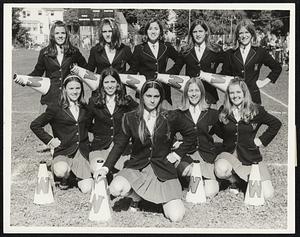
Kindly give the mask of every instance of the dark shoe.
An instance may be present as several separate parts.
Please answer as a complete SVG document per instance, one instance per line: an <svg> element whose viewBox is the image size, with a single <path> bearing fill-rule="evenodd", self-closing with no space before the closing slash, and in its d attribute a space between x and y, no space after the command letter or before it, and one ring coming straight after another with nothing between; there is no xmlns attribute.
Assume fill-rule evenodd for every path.
<svg viewBox="0 0 300 237"><path fill-rule="evenodd" d="M230 193L237 195L239 192L239 188L237 184L237 182L233 182L235 183L232 183L228 186Z"/></svg>
<svg viewBox="0 0 300 237"><path fill-rule="evenodd" d="M138 204L139 206L139 201L137 201L131 200L131 202L129 206L129 209L128 210L132 212L136 212L140 210L139 209Z"/></svg>
<svg viewBox="0 0 300 237"><path fill-rule="evenodd" d="M58 185L61 190L67 190L70 186L68 180L69 179L63 178L62 178L59 184L60 185Z"/></svg>

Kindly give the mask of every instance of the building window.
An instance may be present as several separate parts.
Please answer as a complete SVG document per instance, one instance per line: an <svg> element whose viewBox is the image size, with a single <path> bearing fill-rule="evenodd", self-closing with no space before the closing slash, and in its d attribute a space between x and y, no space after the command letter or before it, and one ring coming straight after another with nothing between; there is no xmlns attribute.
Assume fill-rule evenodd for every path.
<svg viewBox="0 0 300 237"><path fill-rule="evenodd" d="M43 32L43 25L40 25L40 34L44 33Z"/></svg>
<svg viewBox="0 0 300 237"><path fill-rule="evenodd" d="M42 15L42 11L40 9L38 12L38 15L42 16L40 15Z"/></svg>
<svg viewBox="0 0 300 237"><path fill-rule="evenodd" d="M27 16L29 17L30 16L30 12L27 12Z"/></svg>
<svg viewBox="0 0 300 237"><path fill-rule="evenodd" d="M52 15L50 16L54 16L54 12L49 13Z"/></svg>

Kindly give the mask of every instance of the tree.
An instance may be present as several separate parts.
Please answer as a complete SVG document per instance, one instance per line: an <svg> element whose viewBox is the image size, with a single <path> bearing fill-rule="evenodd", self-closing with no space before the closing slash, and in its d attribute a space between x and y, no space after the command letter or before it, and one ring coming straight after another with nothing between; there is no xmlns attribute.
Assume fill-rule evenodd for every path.
<svg viewBox="0 0 300 237"><path fill-rule="evenodd" d="M12 44L14 45L18 44L22 46L26 46L27 43L31 41L29 33L27 32L30 30L22 26L22 22L19 20L20 14L20 13L22 10L22 8L12 8Z"/></svg>
<svg viewBox="0 0 300 237"><path fill-rule="evenodd" d="M175 28L176 34L179 39L183 39L184 38L188 35L189 19L189 14L188 10L174 10L175 14L176 12L177 17L175 25Z"/></svg>

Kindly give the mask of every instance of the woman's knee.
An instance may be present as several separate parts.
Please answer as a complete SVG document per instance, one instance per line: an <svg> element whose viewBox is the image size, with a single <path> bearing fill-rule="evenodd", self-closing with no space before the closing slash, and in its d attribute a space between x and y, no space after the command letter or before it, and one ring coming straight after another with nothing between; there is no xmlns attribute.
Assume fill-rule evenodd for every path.
<svg viewBox="0 0 300 237"><path fill-rule="evenodd" d="M63 161L59 161L59 162L54 163L53 167L53 171L56 176L59 177L67 177L69 176L70 168L68 164L69 163L67 163Z"/></svg>
<svg viewBox="0 0 300 237"><path fill-rule="evenodd" d="M262 187L265 200L266 199L271 199L274 195L274 190L271 180L267 180L262 182Z"/></svg>
<svg viewBox="0 0 300 237"><path fill-rule="evenodd" d="M204 182L204 186L206 197L212 197L216 195L219 191L219 183L215 180L205 180Z"/></svg>
<svg viewBox="0 0 300 237"><path fill-rule="evenodd" d="M84 179L78 182L78 187L81 191L83 193L87 193L91 192L93 184L93 182L94 182L92 178L87 178L89 179Z"/></svg>
<svg viewBox="0 0 300 237"><path fill-rule="evenodd" d="M185 214L185 208L183 203L180 199L176 199L176 200L169 201L168 203L163 204L163 207L165 216L173 222L177 222L182 220Z"/></svg>
<svg viewBox="0 0 300 237"><path fill-rule="evenodd" d="M112 181L109 187L110 193L111 195L116 196L125 196L129 193L131 189L131 185L130 184L124 177L120 176L116 176Z"/></svg>
<svg viewBox="0 0 300 237"><path fill-rule="evenodd" d="M223 159L219 159L215 162L214 167L215 174L218 178L222 179L226 179L230 177L232 173L232 167L230 163L227 160Z"/></svg>

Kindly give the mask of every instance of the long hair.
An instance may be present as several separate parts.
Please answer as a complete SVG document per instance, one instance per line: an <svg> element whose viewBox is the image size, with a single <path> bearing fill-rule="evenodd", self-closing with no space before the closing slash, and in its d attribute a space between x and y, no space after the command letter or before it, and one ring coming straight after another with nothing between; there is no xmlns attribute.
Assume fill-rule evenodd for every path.
<svg viewBox="0 0 300 237"><path fill-rule="evenodd" d="M64 22L60 21L57 21L50 27L49 43L47 47L47 54L52 57L56 57L58 52L57 51L56 43L55 38L55 29L58 27L63 27L65 30L66 34L66 38L64 43L62 46L65 55L68 56L74 54L77 49L71 44L70 39L70 33L67 26Z"/></svg>
<svg viewBox="0 0 300 237"><path fill-rule="evenodd" d="M154 18L147 22L147 25L146 23L144 31L145 37L143 39L144 42L147 42L149 39L148 34L147 32L150 27L151 24L155 22L158 24L160 31L160 33L158 39L159 42L164 42L164 35L163 26L162 24L158 19Z"/></svg>
<svg viewBox="0 0 300 237"><path fill-rule="evenodd" d="M248 19L244 19L239 22L239 23L236 27L234 34L234 43L237 48L239 45L238 38L239 40L239 33L242 27L245 27L250 34L251 34L252 38L252 42L256 42L257 38L255 28L253 22Z"/></svg>
<svg viewBox="0 0 300 237"><path fill-rule="evenodd" d="M233 104L230 99L229 92L229 87L235 85L239 85L244 95L244 99L239 110L241 117L241 118L244 122L249 123L252 118L257 115L258 111L257 105L253 102L252 103L251 95L249 91L248 87L242 78L238 77L236 77L230 81L225 93L223 108L219 115L219 120L225 124L229 123L228 122L228 117L233 111Z"/></svg>
<svg viewBox="0 0 300 237"><path fill-rule="evenodd" d="M197 85L200 90L201 95L200 96L200 100L198 104L203 110L207 110L209 107L205 99L205 89L201 80L198 78L192 77L194 78L190 78L186 83L183 90L182 101L182 105L181 110L184 110L189 108L190 104L189 100L188 95L189 86L194 83Z"/></svg>
<svg viewBox="0 0 300 237"><path fill-rule="evenodd" d="M99 51L103 50L104 46L105 46L106 42L103 36L102 31L104 25L108 25L111 27L112 31L112 35L111 42L109 45L111 49L116 49L120 47L121 45L121 36L118 25L117 24L114 18L103 18L99 26L99 42L97 45L98 52Z"/></svg>
<svg viewBox="0 0 300 237"><path fill-rule="evenodd" d="M128 104L128 100L126 96L125 86L124 85L121 81L120 77L116 69L115 69L111 67L107 68L102 71L98 89L96 91L95 95L92 96L92 99L96 107L101 108L103 108L106 103L106 95L103 84L104 80L107 76L111 76L117 81L117 85L115 93L115 97L116 105L120 106L124 106Z"/></svg>
<svg viewBox="0 0 300 237"><path fill-rule="evenodd" d="M145 140L145 130L146 124L143 118L145 106L143 97L145 93L146 93L148 89L153 88L158 90L160 95L160 100L156 109L157 114L159 114L161 111L161 107L163 99L164 101L165 93L163 87L161 83L156 81L146 81L142 87L141 89L140 96L140 103L138 108L139 120L139 124L138 131L139 137L142 143L144 144Z"/></svg>
<svg viewBox="0 0 300 237"><path fill-rule="evenodd" d="M65 109L69 107L70 105L69 100L67 96L66 87L69 82L75 81L79 83L80 83L81 89L80 95L77 101L79 105L85 105L86 103L84 99L84 90L83 83L79 77L77 75L73 74L69 74L64 80L63 82L62 89L59 101L59 105L63 107Z"/></svg>
<svg viewBox="0 0 300 237"><path fill-rule="evenodd" d="M193 22L192 23L189 32L188 38L188 42L187 46L183 47L183 51L182 49L183 54L185 54L195 46L195 40L193 36L193 32L196 27L196 26L200 25L205 31L205 39L206 47L215 52L220 50L219 49L216 45L211 44L210 37L211 34L210 29L207 23L203 20L198 19Z"/></svg>

